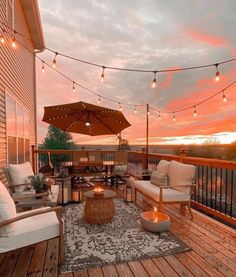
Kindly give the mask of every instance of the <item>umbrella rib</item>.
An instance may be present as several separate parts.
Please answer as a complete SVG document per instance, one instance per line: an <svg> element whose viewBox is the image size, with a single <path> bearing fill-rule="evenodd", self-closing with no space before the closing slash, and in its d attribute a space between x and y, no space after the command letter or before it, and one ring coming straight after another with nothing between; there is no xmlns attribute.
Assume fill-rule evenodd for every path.
<svg viewBox="0 0 236 277"><path fill-rule="evenodd" d="M111 129L113 128L111 128L98 117L97 116L94 112L93 115L98 121L99 121L110 131L114 134L117 134Z"/></svg>

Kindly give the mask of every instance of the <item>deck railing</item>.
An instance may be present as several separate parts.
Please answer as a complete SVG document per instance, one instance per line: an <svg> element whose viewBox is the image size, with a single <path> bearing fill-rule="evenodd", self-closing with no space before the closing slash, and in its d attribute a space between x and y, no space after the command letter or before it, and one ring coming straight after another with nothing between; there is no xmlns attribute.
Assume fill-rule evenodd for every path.
<svg viewBox="0 0 236 277"><path fill-rule="evenodd" d="M148 169L155 170L160 160L164 159L169 161L174 160L188 164L192 164L196 166L196 187L193 194L191 203L193 207L204 211L214 216L232 224L236 224L236 162L224 160L191 157L180 155L154 154L150 153L148 156ZM32 147L32 158L34 171L37 171L38 165L36 162L36 156L44 155L50 152L50 156L55 155L64 156L66 163L72 163L82 157L86 157L87 160L98 160L119 162L128 164L128 170L131 175L140 175L146 166L146 157L145 153L128 151L88 151L66 150L36 150Z"/></svg>

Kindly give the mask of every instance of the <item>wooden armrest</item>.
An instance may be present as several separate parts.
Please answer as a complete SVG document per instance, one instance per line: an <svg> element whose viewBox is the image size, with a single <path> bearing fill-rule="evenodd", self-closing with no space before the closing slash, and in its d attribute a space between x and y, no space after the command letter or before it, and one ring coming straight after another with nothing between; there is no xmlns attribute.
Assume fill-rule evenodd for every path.
<svg viewBox="0 0 236 277"><path fill-rule="evenodd" d="M34 216L51 212L55 211L57 213L61 211L62 207L61 206L57 206L55 207L39 210L34 210L31 212L27 213L23 215L20 215L10 219L0 222L0 227L10 224L14 222L16 222L20 220Z"/></svg>
<svg viewBox="0 0 236 277"><path fill-rule="evenodd" d="M31 184L12 184L6 187L9 187L7 188L15 187L26 186Z"/></svg>
<svg viewBox="0 0 236 277"><path fill-rule="evenodd" d="M47 192L43 192L45 193L38 193L28 194L20 195L12 196L13 200L18 200L16 201L23 199L33 198L43 196L47 196Z"/></svg>

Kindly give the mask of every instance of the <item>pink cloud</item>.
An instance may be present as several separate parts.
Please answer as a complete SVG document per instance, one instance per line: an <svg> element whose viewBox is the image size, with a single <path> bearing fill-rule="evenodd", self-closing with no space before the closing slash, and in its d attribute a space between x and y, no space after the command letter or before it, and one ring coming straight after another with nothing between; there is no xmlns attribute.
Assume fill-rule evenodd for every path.
<svg viewBox="0 0 236 277"><path fill-rule="evenodd" d="M197 42L204 43L214 47L218 47L227 46L228 44L224 38L217 36L210 35L202 32L198 30L191 29L191 30L186 31L186 34L190 37Z"/></svg>

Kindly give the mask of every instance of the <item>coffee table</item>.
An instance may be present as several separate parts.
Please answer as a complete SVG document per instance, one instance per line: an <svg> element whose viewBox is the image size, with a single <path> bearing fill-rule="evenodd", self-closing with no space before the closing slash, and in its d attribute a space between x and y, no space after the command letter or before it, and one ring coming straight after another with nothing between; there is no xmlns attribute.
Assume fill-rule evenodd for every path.
<svg viewBox="0 0 236 277"><path fill-rule="evenodd" d="M106 190L101 194L96 194L92 191L94 190L90 190L86 192L85 191L84 195L86 199L85 202L84 213L84 217L86 222L92 224L102 224L106 223L111 222L115 214L115 208L113 200L117 193L111 190Z"/></svg>

